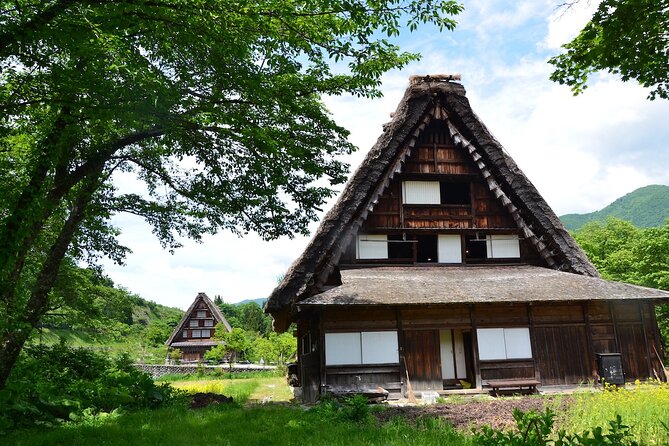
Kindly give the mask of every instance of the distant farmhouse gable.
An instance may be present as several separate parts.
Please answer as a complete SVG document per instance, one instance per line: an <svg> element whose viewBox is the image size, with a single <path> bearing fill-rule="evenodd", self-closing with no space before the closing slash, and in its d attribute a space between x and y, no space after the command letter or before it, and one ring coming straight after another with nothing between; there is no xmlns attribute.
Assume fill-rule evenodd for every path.
<svg viewBox="0 0 669 446"><path fill-rule="evenodd" d="M165 344L172 349L178 349L182 351L182 362L196 362L204 360L204 353L213 347L222 343L213 339L214 334L217 324L222 324L229 331L233 330L221 311L211 300L205 293L200 291L191 305L185 313L168 339Z"/></svg>
<svg viewBox="0 0 669 446"><path fill-rule="evenodd" d="M620 353L627 378L652 376L659 368L660 346L653 305L669 301L667 292L603 280L540 194L471 109L463 87L448 75L413 77L405 95L382 134L323 221L303 254L294 262L264 307L273 316L275 329L285 331L291 323L297 323L299 375L305 401L312 401L328 390L380 386L396 394L406 393L408 375L415 390L447 390L470 386L482 389L497 381L513 379L535 380L544 384L562 384L597 378L596 354Z"/></svg>

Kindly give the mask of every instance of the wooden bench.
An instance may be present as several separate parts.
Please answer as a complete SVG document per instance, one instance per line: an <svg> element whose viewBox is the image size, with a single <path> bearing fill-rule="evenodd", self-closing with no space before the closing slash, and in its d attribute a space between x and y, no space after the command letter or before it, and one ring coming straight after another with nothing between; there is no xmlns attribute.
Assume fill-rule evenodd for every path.
<svg viewBox="0 0 669 446"><path fill-rule="evenodd" d="M534 379L527 379L517 379L495 380L488 380L487 383L492 389L492 392L495 396L499 395L500 389L504 389L508 390L513 389L517 389L522 392L525 387L529 393L536 393L536 387L542 383L538 380Z"/></svg>

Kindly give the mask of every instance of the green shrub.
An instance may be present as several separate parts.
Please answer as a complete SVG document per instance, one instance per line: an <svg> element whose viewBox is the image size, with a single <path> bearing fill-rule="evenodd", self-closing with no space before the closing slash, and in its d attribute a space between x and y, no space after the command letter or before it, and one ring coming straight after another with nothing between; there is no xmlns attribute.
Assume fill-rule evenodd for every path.
<svg viewBox="0 0 669 446"><path fill-rule="evenodd" d="M318 415L318 417L324 420L331 420L346 421L364 424L369 423L373 420L367 398L361 395L353 395L355 396L346 397L340 400L330 396L323 397L319 403L312 411Z"/></svg>
<svg viewBox="0 0 669 446"><path fill-rule="evenodd" d="M5 388L0 391L0 431L16 427L37 424L50 425L69 420L76 421L101 414L108 414L118 409L134 409L159 407L179 399L180 392L174 389L168 384L156 385L149 375L135 368L126 353L112 359L93 351L59 344L50 346L27 346L14 368Z"/></svg>
<svg viewBox="0 0 669 446"><path fill-rule="evenodd" d="M513 414L517 426L516 430L498 430L485 426L479 431L474 431L474 444L478 446L612 446L640 446L634 439L629 426L623 424L619 414L614 421L609 421L609 428L606 434L601 427L595 427L592 431L586 430L581 433L568 434L564 430L560 430L554 438L552 437L555 415L548 407L545 412L541 413L530 411L525 413L515 408Z"/></svg>

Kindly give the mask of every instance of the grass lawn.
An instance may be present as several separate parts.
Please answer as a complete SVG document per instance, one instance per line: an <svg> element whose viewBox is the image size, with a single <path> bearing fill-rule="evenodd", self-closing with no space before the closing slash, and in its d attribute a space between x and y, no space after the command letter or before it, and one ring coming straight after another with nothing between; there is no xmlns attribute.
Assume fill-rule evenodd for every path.
<svg viewBox="0 0 669 446"><path fill-rule="evenodd" d="M383 424L372 417L361 417L331 410L327 403L308 410L298 405L287 403L291 396L283 377L231 379L174 382L173 385L191 392L215 392L233 396L238 403L217 405L197 410L186 409L185 405L156 410L150 410L94 419L78 424L71 424L49 429L38 428L17 432L0 439L2 445L172 445L207 444L226 445L310 445L405 445L424 446L435 445L464 446L473 444L470 433L454 431L446 422L426 416L417 418L416 424L410 424L396 417ZM643 445L669 444L669 433L662 423L669 425L669 385L638 384L619 391L574 395L568 409L558 415L557 424L568 432L580 432L601 425L607 432L608 422L620 413L624 423L631 426L635 439ZM347 421L352 418L365 420L361 422Z"/></svg>
<svg viewBox="0 0 669 446"><path fill-rule="evenodd" d="M172 386L193 393L199 392L224 394L228 396L232 396L234 400L241 403L270 402L289 402L292 398L292 394L286 383L285 377L274 377L270 378L217 379L211 379L195 381L179 381L170 383Z"/></svg>
<svg viewBox="0 0 669 446"><path fill-rule="evenodd" d="M464 446L470 444L469 438L453 431L442 423L427 423L421 428L409 426L398 420L380 426L374 423L359 423L334 420L316 411L306 411L298 406L272 403L244 407L233 405L223 405L197 410L189 410L185 408L172 408L128 414L109 420L89 425L74 425L41 431L37 430L18 432L6 439L6 445L184 445L196 444L260 446L285 445L325 446L376 445L435 445Z"/></svg>

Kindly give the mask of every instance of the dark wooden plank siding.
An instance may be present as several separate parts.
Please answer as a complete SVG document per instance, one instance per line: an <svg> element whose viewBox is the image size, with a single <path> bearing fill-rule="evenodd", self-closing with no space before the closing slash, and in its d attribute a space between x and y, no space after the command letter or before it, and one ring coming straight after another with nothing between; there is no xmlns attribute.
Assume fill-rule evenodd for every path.
<svg viewBox="0 0 669 446"><path fill-rule="evenodd" d="M554 385L576 383L592 378L591 369L592 362L589 353L587 337L585 326L573 325L569 326L559 326L535 327L533 333L535 349L533 353L540 379L544 385Z"/></svg>
<svg viewBox="0 0 669 446"><path fill-rule="evenodd" d="M406 330L404 333L404 351L409 377L414 390L441 390L443 386L441 371L440 348L440 340L438 330Z"/></svg>
<svg viewBox="0 0 669 446"><path fill-rule="evenodd" d="M525 304L507 304L495 305L491 304L489 305L476 305L474 313L475 321L477 327L499 327L522 326L528 326L529 324L527 309Z"/></svg>
<svg viewBox="0 0 669 446"><path fill-rule="evenodd" d="M401 378L399 365L394 366L331 366L326 368L327 378L327 385L331 388L343 387L366 388L382 387L390 392L399 393L401 386Z"/></svg>
<svg viewBox="0 0 669 446"><path fill-rule="evenodd" d="M405 329L416 328L439 328L443 329L450 328L469 328L471 324L469 307L462 305L457 306L426 308L409 308L401 310L401 315L402 325Z"/></svg>
<svg viewBox="0 0 669 446"><path fill-rule="evenodd" d="M349 309L329 309L323 313L323 326L326 331L356 331L391 330L396 329L397 325L395 309L390 308L363 308L352 311Z"/></svg>
<svg viewBox="0 0 669 446"><path fill-rule="evenodd" d="M406 381L404 359L414 390L442 390L442 384L439 329L458 329L471 332L472 339L476 339L476 328L495 327L530 327L533 360L484 361L470 364L470 372L477 370L484 385L490 379L539 378L544 385L574 384L596 378L595 353L622 353L624 371L628 380L644 379L660 371L661 367L653 348L660 350L653 304L630 302L588 302L584 303L552 304L546 303L516 304L440 305L420 307L409 306L386 308L329 308L321 312L319 318L298 323L298 339L309 329L318 350L300 355L300 373L305 386L302 390L314 400L319 396L321 379L329 386L352 386L358 384L378 385L395 392L402 381ZM400 350L400 364L388 366L364 366L324 367L321 329L326 332L397 330ZM478 358L478 346L470 344L466 353L471 358Z"/></svg>
<svg viewBox="0 0 669 446"><path fill-rule="evenodd" d="M488 380L509 379L535 378L535 369L534 362L525 360L512 361L506 360L508 361L482 361L479 367L481 378L484 382Z"/></svg>

